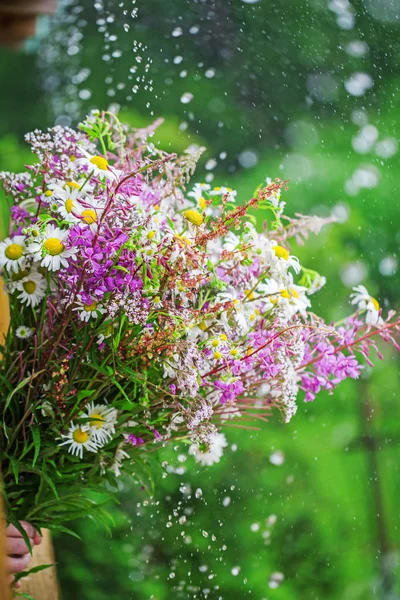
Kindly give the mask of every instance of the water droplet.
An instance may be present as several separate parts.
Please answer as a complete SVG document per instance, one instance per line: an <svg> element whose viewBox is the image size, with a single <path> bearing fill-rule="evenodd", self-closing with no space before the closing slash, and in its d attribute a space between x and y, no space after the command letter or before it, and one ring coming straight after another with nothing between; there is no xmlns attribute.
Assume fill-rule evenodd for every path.
<svg viewBox="0 0 400 600"><path fill-rule="evenodd" d="M181 97L180 100L183 104L187 104L191 102L193 99L193 94L189 92L185 92Z"/></svg>

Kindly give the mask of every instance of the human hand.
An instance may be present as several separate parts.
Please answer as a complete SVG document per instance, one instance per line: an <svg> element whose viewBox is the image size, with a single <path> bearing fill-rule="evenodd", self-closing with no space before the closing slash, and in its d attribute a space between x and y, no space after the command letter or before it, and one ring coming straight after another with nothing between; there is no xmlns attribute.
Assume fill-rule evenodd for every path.
<svg viewBox="0 0 400 600"><path fill-rule="evenodd" d="M22 535L14 525L9 525L6 530L6 546L8 558L7 559L7 571L12 574L18 573L26 569L30 561L31 557L28 547ZM32 547L41 543L41 537L34 527L30 524L22 520L20 524L28 535ZM11 577L11 582L13 581L13 577ZM16 587L19 587L18 582Z"/></svg>

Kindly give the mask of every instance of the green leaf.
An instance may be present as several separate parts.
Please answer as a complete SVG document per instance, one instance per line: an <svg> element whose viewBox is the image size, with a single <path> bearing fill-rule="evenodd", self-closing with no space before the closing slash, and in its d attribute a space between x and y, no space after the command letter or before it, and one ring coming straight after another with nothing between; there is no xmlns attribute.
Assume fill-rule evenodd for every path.
<svg viewBox="0 0 400 600"><path fill-rule="evenodd" d="M38 427L32 427L31 430L32 435L34 443L35 451L32 465L34 466L36 462L39 455L41 445L41 441L40 430Z"/></svg>
<svg viewBox="0 0 400 600"><path fill-rule="evenodd" d="M52 525L47 524L51 531L58 531L72 536L80 540L82 539L77 533L70 529L64 526L57 524L50 524Z"/></svg>
<svg viewBox="0 0 400 600"><path fill-rule="evenodd" d="M95 393L95 390L90 390L84 389L86 390L79 390L77 394L78 403L80 401L90 397L91 396Z"/></svg>
<svg viewBox="0 0 400 600"><path fill-rule="evenodd" d="M29 593L23 592L15 592L15 597L25 598L27 600L35 600Z"/></svg>
<svg viewBox="0 0 400 600"><path fill-rule="evenodd" d="M22 536L28 548L30 553L32 554L32 548L29 537L28 536L25 530L21 525L20 521L14 517L11 511L7 511L7 518L8 522L12 524L19 532Z"/></svg>
<svg viewBox="0 0 400 600"><path fill-rule="evenodd" d="M8 456L7 458L9 459L10 463L14 476L16 482L18 485L19 480L18 475L18 470L19 468L18 461L13 457Z"/></svg>
<svg viewBox="0 0 400 600"><path fill-rule="evenodd" d="M10 403L15 394L20 391L20 390L31 382L38 376L45 371L41 370L23 379L13 390L7 397L5 402L4 411L4 412L7 410Z"/></svg>
<svg viewBox="0 0 400 600"><path fill-rule="evenodd" d="M44 564L46 565L41 565L34 567L31 569L27 571L23 571L14 575L15 582L16 582L23 578L28 576L39 572L52 567L57 566L54 564Z"/></svg>

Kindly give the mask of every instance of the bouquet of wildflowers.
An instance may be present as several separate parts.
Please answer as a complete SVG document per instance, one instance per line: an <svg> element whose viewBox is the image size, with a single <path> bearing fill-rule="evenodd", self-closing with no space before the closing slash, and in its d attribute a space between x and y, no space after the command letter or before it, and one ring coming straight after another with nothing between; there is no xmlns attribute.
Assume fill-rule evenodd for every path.
<svg viewBox="0 0 400 600"><path fill-rule="evenodd" d="M0 257L11 305L11 324L1 349L0 460L8 517L15 525L22 517L37 527L65 529L66 521L86 514L104 516L100 501L86 491L110 490L123 469L148 484L150 450L171 440L183 440L196 461L207 466L220 459L227 442L222 427L265 417L276 408L288 422L295 413L298 394L310 402L322 389L331 392L342 379L359 377L362 356L370 363L369 353L379 337L394 344L400 323L391 312L385 321L377 301L360 285L351 297L357 311L337 326L327 324L310 311L312 295L326 282L321 275L302 266L290 250L289 239L306 240L309 232L317 233L326 221L313 217L284 218L283 181L266 181L246 203L236 203L236 193L229 188L189 183L202 149L190 148L181 158L158 150L151 141L154 129L128 130L113 113L94 112L75 130L59 127L25 136L38 160L21 174L1 173L0 178L11 205L12 222L9 235L0 245ZM260 234L248 210L268 211L272 218Z"/></svg>

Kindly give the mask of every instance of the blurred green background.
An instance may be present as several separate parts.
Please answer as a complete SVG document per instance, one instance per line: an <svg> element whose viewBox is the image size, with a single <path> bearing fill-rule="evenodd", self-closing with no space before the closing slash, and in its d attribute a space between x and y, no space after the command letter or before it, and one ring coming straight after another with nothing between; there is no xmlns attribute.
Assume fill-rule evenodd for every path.
<svg viewBox="0 0 400 600"><path fill-rule="evenodd" d="M166 120L153 141L178 152L191 143L203 143L209 148L196 178L237 188L243 202L267 176L289 179L288 213L335 214L339 222L295 251L304 263L328 276L327 286L314 299L314 309L329 320L350 313L347 297L352 286L362 283L387 307L399 308L398 248L400 241L399 166L400 102L399 98L400 10L397 0L173 0L71 1L62 3L62 10L50 23L41 22L39 36L18 53L1 49L0 140L0 169L18 170L31 158L22 140L26 131L55 124L72 125L91 108L118 104L125 120L141 126L162 115ZM385 349L385 361L364 372L361 381L344 383L333 396L322 396L313 404L300 404L298 414L288 426L281 423L277 414L259 432L226 428L230 446L218 466L200 469L178 447L166 449L154 462L169 464L156 469L155 496L151 500L132 482L122 479L118 506L112 509L116 523L111 537L88 520L75 524L82 541L62 536L55 540L64 600L162 600L172 597L185 599L328 600L400 599L399 573L399 361L390 349Z"/></svg>

